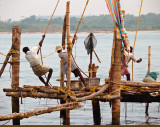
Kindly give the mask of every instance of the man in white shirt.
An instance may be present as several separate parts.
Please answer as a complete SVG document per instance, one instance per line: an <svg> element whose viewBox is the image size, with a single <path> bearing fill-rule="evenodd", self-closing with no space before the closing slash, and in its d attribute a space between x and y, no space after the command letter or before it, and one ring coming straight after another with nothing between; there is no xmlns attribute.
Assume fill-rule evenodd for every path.
<svg viewBox="0 0 160 127"><path fill-rule="evenodd" d="M121 74L122 76L126 75L127 79L127 81L130 81L130 73L127 68L128 66L127 67L123 66L124 65L124 61L122 61L123 64L122 63L121 70ZM140 63L142 60L142 58L139 58L137 61L137 59L132 52L133 49L130 45L130 52L128 54L128 63L129 63L131 59L135 62Z"/></svg>
<svg viewBox="0 0 160 127"><path fill-rule="evenodd" d="M138 61L132 52L133 49L130 45L130 52L128 54L128 63L129 63L131 59L135 62L140 63L142 60L142 58L139 58Z"/></svg>
<svg viewBox="0 0 160 127"><path fill-rule="evenodd" d="M67 63L68 53L66 49L64 50L62 50L62 46L56 46L56 50L59 55L59 57L63 59L63 69L62 70L63 74L66 74L67 76L67 65L68 67ZM72 57L71 58L71 72L74 73L75 77L78 77L79 76L81 80L85 87L87 87L85 83L85 81L82 75L81 74L81 73L75 63Z"/></svg>
<svg viewBox="0 0 160 127"><path fill-rule="evenodd" d="M39 43L40 44L34 47L30 50L28 47L24 47L23 50L24 53L26 54L25 57L30 63L30 65L32 69L36 76L38 76L40 80L41 81L46 85L44 86L49 86L48 84L50 79L52 75L53 69L47 66L41 64L39 60L38 59L38 55L40 47L42 47L42 44L45 37L45 34L44 36L43 34L42 39ZM47 79L46 83L42 76L43 75L45 75L48 71L49 73Z"/></svg>

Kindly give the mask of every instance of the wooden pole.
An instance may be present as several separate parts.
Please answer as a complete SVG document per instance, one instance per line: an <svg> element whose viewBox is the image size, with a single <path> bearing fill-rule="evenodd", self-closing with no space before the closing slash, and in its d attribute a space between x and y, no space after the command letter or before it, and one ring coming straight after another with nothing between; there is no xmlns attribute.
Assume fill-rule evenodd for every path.
<svg viewBox="0 0 160 127"><path fill-rule="evenodd" d="M97 99L92 99L92 105L93 117L94 125L100 125L101 121L101 117L100 108L99 100ZM90 56L90 66L88 67L90 67L89 71L90 69L89 75L90 73L89 77L91 78L97 78L95 77L94 77L93 72L93 67L94 67L92 63L92 59L93 51L91 51ZM91 36L90 38L90 42L92 42L93 41ZM90 83L90 80L89 81Z"/></svg>
<svg viewBox="0 0 160 127"><path fill-rule="evenodd" d="M68 59L67 64L68 62L68 67L67 70L68 68L67 73L67 89L70 90L71 80L71 58L72 48L70 38L70 1L68 1L66 7L66 23L67 37L67 45ZM70 125L70 110L66 110L66 125ZM69 103L69 101L66 102Z"/></svg>
<svg viewBox="0 0 160 127"><path fill-rule="evenodd" d="M147 73L151 72L150 71L151 59L151 46L149 46L148 49L148 72ZM146 103L146 108L145 112L148 117L148 113L149 103Z"/></svg>
<svg viewBox="0 0 160 127"><path fill-rule="evenodd" d="M148 74L150 71L151 59L151 46L149 46L148 49Z"/></svg>
<svg viewBox="0 0 160 127"><path fill-rule="evenodd" d="M92 103L93 117L94 125L100 125L101 123L101 118L100 107L99 100L97 99L92 99Z"/></svg>
<svg viewBox="0 0 160 127"><path fill-rule="evenodd" d="M91 51L90 54L90 60L89 73L89 77L92 78L92 57L93 51ZM92 37L89 37L89 41L92 42ZM91 34L90 33L90 35L91 35ZM90 80L89 79L89 81L90 81Z"/></svg>
<svg viewBox="0 0 160 127"><path fill-rule="evenodd" d="M66 16L65 14L63 26L62 40L62 45L63 49L65 49L65 45L66 31ZM64 75L62 71L63 70L63 66L62 62L63 64L63 59L61 59L60 64L60 86L61 88L64 87ZM60 118L64 118L65 120L66 116L66 110L60 110ZM67 102L63 99L60 99L60 104L63 104Z"/></svg>
<svg viewBox="0 0 160 127"><path fill-rule="evenodd" d="M21 29L19 27L15 26L12 29L12 45L14 46L12 46L15 51L17 51L17 53L12 54L12 59L13 63L12 64L12 79L11 88L13 89L17 89L15 88L19 87L19 79L20 63L19 64L20 56L20 51L21 35ZM17 112L15 113L19 113L19 98L17 97L12 97L12 113ZM20 120L18 119L13 119L13 125L20 125Z"/></svg>
<svg viewBox="0 0 160 127"><path fill-rule="evenodd" d="M114 33L115 37L114 35L115 39L115 47L114 56L113 71L113 82L115 82L117 82L115 83L114 83L113 83L112 90L112 95L119 95L120 97L120 86L117 84L115 84L118 83L122 82L121 81L121 51L122 43L122 39L118 39L118 37L116 36L118 32L118 27L115 23ZM112 124L115 125L119 125L120 123L120 99L116 99L112 101Z"/></svg>

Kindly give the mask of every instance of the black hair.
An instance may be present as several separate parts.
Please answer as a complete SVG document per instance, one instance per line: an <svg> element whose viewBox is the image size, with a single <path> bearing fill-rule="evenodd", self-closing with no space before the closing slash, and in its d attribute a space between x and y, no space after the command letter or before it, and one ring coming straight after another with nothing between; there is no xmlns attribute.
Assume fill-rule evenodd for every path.
<svg viewBox="0 0 160 127"><path fill-rule="evenodd" d="M29 49L28 47L24 47L23 50L24 54L25 53L30 50Z"/></svg>
<svg viewBox="0 0 160 127"><path fill-rule="evenodd" d="M59 53L63 50L58 50L57 53Z"/></svg>

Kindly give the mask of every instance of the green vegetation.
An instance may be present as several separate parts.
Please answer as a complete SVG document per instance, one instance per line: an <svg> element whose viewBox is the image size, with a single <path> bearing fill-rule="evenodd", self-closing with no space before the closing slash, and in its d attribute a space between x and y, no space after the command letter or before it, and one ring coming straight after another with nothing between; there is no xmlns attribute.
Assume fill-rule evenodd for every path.
<svg viewBox="0 0 160 127"><path fill-rule="evenodd" d="M11 30L13 26L17 26L21 27L23 33L24 32L44 32L45 29L49 21L48 19L38 18L37 17L33 15L33 16L24 19L20 21L11 21L10 19L6 21L0 21L0 32L11 32ZM79 32L87 32L109 31L113 30L114 26L114 24L112 20L110 15L101 15L99 16L88 16L84 17L81 23L79 30ZM150 13L146 15L142 15L140 19L139 30L145 30L143 31L152 30L160 30L160 14L158 14ZM131 31L135 31L136 29L138 18L137 16L129 15L129 14L125 16L125 26L126 30ZM52 19L51 23L49 27L48 32L60 32L62 31L63 23L63 18L58 17L53 19ZM79 18L75 17L71 17L71 31L75 31L77 27L79 20Z"/></svg>

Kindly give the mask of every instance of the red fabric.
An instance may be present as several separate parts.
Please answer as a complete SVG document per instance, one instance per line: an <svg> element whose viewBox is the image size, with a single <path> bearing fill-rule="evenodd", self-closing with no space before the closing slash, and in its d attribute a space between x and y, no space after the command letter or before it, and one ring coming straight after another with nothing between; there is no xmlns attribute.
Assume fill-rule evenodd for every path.
<svg viewBox="0 0 160 127"><path fill-rule="evenodd" d="M121 75L123 76L127 74L130 74L126 66L124 69L122 66L121 71Z"/></svg>

